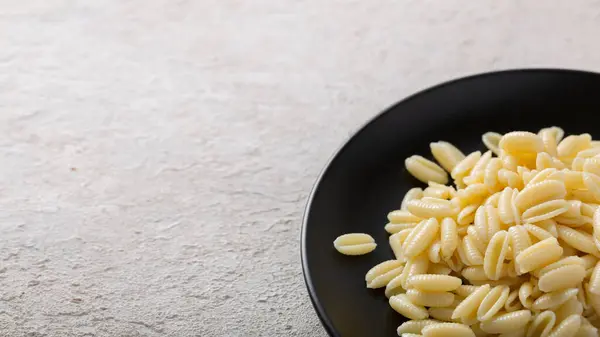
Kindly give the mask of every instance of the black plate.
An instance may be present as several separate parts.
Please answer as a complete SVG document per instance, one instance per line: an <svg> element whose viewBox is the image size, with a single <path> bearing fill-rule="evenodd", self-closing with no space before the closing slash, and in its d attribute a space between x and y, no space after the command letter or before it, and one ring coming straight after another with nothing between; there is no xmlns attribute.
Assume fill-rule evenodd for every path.
<svg viewBox="0 0 600 337"><path fill-rule="evenodd" d="M384 228L387 212L398 208L404 193L410 188L423 185L411 177L404 168L404 159L415 153L430 158L429 142L441 140L449 141L465 152L482 149L481 136L486 131L504 132L518 130L537 131L543 127L555 125L562 127L567 134L589 132L596 140L600 135L600 74L579 71L547 70L519 70L490 73L455 80L421 92L402 101L377 116L362 128L337 152L319 178L309 199L305 214L302 235L302 259L305 278L312 302L330 336L361 337L397 336L395 330L405 319L390 308L382 290L365 289L364 275L373 265L393 257ZM376 251L363 256L351 257L342 255L334 249L332 243L337 236L353 232L363 232L372 235L378 244Z"/></svg>

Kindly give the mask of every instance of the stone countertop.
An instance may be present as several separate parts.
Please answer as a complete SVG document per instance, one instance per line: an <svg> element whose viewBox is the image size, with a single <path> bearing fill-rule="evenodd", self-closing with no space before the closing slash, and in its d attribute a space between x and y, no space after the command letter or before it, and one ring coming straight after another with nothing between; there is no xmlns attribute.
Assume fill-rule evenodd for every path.
<svg viewBox="0 0 600 337"><path fill-rule="evenodd" d="M478 72L519 67L562 67L599 70L600 1L512 1L200 0L40 0L22 1L0 0L0 232L0 329L2 336L109 336L326 336L308 300L302 277L299 253L301 215L313 182L331 154L365 120L410 93L445 80Z"/></svg>

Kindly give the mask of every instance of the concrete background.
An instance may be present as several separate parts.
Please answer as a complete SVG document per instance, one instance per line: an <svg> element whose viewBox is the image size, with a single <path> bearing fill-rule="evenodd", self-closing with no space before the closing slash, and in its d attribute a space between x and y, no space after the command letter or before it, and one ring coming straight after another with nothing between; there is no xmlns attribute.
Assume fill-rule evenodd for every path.
<svg viewBox="0 0 600 337"><path fill-rule="evenodd" d="M299 253L300 222L305 200L316 176L334 150L363 122L388 105L417 90L451 78L482 71L531 66L600 70L600 1L548 1L218 0L64 0L0 1L0 335L5 336L326 336L311 306L302 280Z"/></svg>

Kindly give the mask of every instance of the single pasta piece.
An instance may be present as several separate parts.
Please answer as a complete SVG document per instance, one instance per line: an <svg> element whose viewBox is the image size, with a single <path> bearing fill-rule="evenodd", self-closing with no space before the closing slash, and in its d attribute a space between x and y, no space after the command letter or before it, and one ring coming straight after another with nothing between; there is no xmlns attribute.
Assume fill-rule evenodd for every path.
<svg viewBox="0 0 600 337"><path fill-rule="evenodd" d="M532 306L534 301L533 300L533 286L531 282L524 282L519 288L519 299L523 307L530 309Z"/></svg>
<svg viewBox="0 0 600 337"><path fill-rule="evenodd" d="M441 275L423 274L409 277L406 284L408 288L414 287L416 289L426 292L440 292L453 291L457 289L462 284L462 280L457 277L446 275Z"/></svg>
<svg viewBox="0 0 600 337"><path fill-rule="evenodd" d="M418 255L425 251L437 237L439 229L439 223L434 217L419 223L411 232L406 239L403 246L403 254L407 257L413 257Z"/></svg>
<svg viewBox="0 0 600 337"><path fill-rule="evenodd" d="M485 321L490 319L500 311L504 306L507 300L510 293L510 288L507 286L496 286L491 290L481 302L477 311L477 319L480 321Z"/></svg>
<svg viewBox="0 0 600 337"><path fill-rule="evenodd" d="M552 332L548 337L562 337L575 336L581 325L581 317L577 315L571 315L562 321Z"/></svg>
<svg viewBox="0 0 600 337"><path fill-rule="evenodd" d="M424 319L428 317L428 313L426 309L422 306L418 306L411 302L408 298L406 294L393 295L389 300L390 305L395 311L408 318L417 320L420 319Z"/></svg>
<svg viewBox="0 0 600 337"><path fill-rule="evenodd" d="M576 298L578 292L578 288L571 288L547 293L538 298L533 304L532 309L536 311L547 310L554 310L572 298Z"/></svg>
<svg viewBox="0 0 600 337"><path fill-rule="evenodd" d="M590 278L588 290L591 293L596 295L600 295L600 262L598 262L594 268Z"/></svg>
<svg viewBox="0 0 600 337"><path fill-rule="evenodd" d="M453 254L457 247L459 242L459 238L457 229L457 225L453 218L447 217L442 220L441 225L441 254L444 259L449 259Z"/></svg>
<svg viewBox="0 0 600 337"><path fill-rule="evenodd" d="M525 222L533 223L544 220L550 219L568 211L569 205L566 200L562 199L557 200L553 200L545 202L530 208L525 211L522 215L522 220Z"/></svg>
<svg viewBox="0 0 600 337"><path fill-rule="evenodd" d="M377 245L375 243L374 239L370 235L362 233L352 233L350 234L345 234L338 237L334 242L334 246L337 251L345 255L363 255L369 253L375 249Z"/></svg>
<svg viewBox="0 0 600 337"><path fill-rule="evenodd" d="M425 337L475 337L475 335L471 329L467 325L456 323L438 323L434 324L428 325L422 329L422 335Z"/></svg>
<svg viewBox="0 0 600 337"><path fill-rule="evenodd" d="M590 173L584 172L582 175L582 179L585 186L592 194L593 196L596 200L600 199L600 177L597 175Z"/></svg>
<svg viewBox="0 0 600 337"><path fill-rule="evenodd" d="M489 333L509 333L515 331L523 330L531 319L532 315L530 310L521 310L513 312L501 314L492 318L492 319L481 322L480 326L483 331Z"/></svg>
<svg viewBox="0 0 600 337"><path fill-rule="evenodd" d="M423 328L429 325L436 324L440 322L434 320L428 319L424 319L422 320L414 320L405 322L400 325L397 329L397 334L400 336L405 333L421 334Z"/></svg>
<svg viewBox="0 0 600 337"><path fill-rule="evenodd" d="M518 265L520 273L525 273L540 268L557 261L561 256L563 251L556 239L552 237L537 243L529 247L516 256L516 262Z"/></svg>
<svg viewBox="0 0 600 337"><path fill-rule="evenodd" d="M485 275L491 280L499 280L502 276L503 266L508 254L510 239L508 233L505 231L497 231L490 241L485 252L483 264Z"/></svg>
<svg viewBox="0 0 600 337"><path fill-rule="evenodd" d="M451 177L456 180L461 180L469 174L475 165L481 157L481 153L479 150L468 155L461 161L455 166L451 172Z"/></svg>
<svg viewBox="0 0 600 337"><path fill-rule="evenodd" d="M450 217L456 214L456 210L450 201L439 199L435 200L431 198L426 199L424 198L419 200L412 200L407 203L407 209L413 214L420 217L426 219L431 218L435 218L442 219L440 218Z"/></svg>
<svg viewBox="0 0 600 337"><path fill-rule="evenodd" d="M551 127L549 128L545 128L539 131L538 134L542 139L544 146L545 151L554 157L557 156L557 146L560 141L564 135L564 131L560 128L556 127Z"/></svg>
<svg viewBox="0 0 600 337"><path fill-rule="evenodd" d="M429 307L449 307L454 302L455 296L453 293L447 292L425 292L415 289L408 289L406 293L409 300L416 305L424 306Z"/></svg>
<svg viewBox="0 0 600 337"><path fill-rule="evenodd" d="M539 183L531 184L519 192L515 200L515 203L518 208L523 211L535 206L551 200L562 199L566 196L567 191L563 182L556 180L545 180Z"/></svg>
<svg viewBox="0 0 600 337"><path fill-rule="evenodd" d="M579 265L567 265L551 270L540 277L538 285L540 290L546 292L550 292L568 288L574 287L581 283L585 277L585 269Z"/></svg>
<svg viewBox="0 0 600 337"><path fill-rule="evenodd" d="M401 273L405 265L401 261L395 260L388 260L377 265L369 270L365 276L365 280L367 284L367 288L375 289L378 288L385 287L390 281Z"/></svg>
<svg viewBox="0 0 600 337"><path fill-rule="evenodd" d="M448 181L448 176L444 169L439 166L433 162L421 156L415 155L410 157L405 160L405 164L406 168L414 177L423 182L426 183L430 181L436 182L442 184L446 184Z"/></svg>
<svg viewBox="0 0 600 337"><path fill-rule="evenodd" d="M488 132L484 134L483 133L482 140L483 142L486 147L496 155L499 155L500 153L499 143L502 137L502 135L498 133L494 132Z"/></svg>
<svg viewBox="0 0 600 337"><path fill-rule="evenodd" d="M537 135L530 132L518 131L510 132L501 137L499 144L500 149L510 154L536 153L544 151L544 145L542 139Z"/></svg>
<svg viewBox="0 0 600 337"><path fill-rule="evenodd" d="M534 337L541 336L545 337L549 336L556 323L556 316L554 312L550 311L544 311L533 316L533 320L528 329L527 333L527 337Z"/></svg>
<svg viewBox="0 0 600 337"><path fill-rule="evenodd" d="M465 158L464 154L452 144L447 142L440 141L438 142L430 143L430 147L432 154L434 157L446 171L451 172L454 167L461 161Z"/></svg>
<svg viewBox="0 0 600 337"><path fill-rule="evenodd" d="M459 304L456 308L452 316L453 320L459 318L464 319L472 317L476 317L479 306L486 296L490 293L491 289L490 285L483 285L476 290L472 293Z"/></svg>
<svg viewBox="0 0 600 337"><path fill-rule="evenodd" d="M564 161L570 158L573 158L581 151L591 148L591 136L588 134L584 134L580 135L572 135L565 138L558 144L557 150L557 154L560 159Z"/></svg>
<svg viewBox="0 0 600 337"><path fill-rule="evenodd" d="M412 200L418 200L424 197L422 188L412 188L405 194L401 203L401 205L400 209L403 210L407 210L407 203Z"/></svg>
<svg viewBox="0 0 600 337"><path fill-rule="evenodd" d="M576 296L571 298L554 310L558 321L562 321L566 318L571 315L582 315L583 311L583 306Z"/></svg>

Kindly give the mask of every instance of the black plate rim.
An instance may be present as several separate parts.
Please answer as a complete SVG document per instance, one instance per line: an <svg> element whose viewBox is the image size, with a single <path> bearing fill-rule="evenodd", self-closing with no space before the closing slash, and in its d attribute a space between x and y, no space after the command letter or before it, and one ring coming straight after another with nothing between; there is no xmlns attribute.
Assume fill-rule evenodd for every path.
<svg viewBox="0 0 600 337"><path fill-rule="evenodd" d="M340 154L362 132L377 120L387 114L409 101L435 90L461 82L481 78L517 73L564 73L569 74L592 75L600 76L600 73L592 71L579 69L555 68L515 68L474 74L448 80L421 90L409 95L375 115L352 133L335 151L319 174L312 188L308 197L303 215L301 234L301 261L304 279L309 295L312 304L323 326L328 334L333 337L341 337L339 333L335 328L326 313L316 294L312 281L310 269L307 263L306 253L307 249L306 245L307 225L310 212L314 197L324 177L332 165Z"/></svg>

